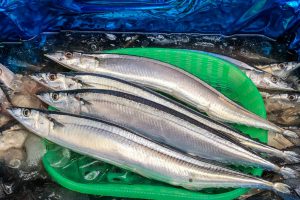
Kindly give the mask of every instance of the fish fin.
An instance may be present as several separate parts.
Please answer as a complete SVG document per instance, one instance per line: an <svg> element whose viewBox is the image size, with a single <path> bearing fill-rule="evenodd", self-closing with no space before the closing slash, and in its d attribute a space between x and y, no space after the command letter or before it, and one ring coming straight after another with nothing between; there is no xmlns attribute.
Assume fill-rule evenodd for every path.
<svg viewBox="0 0 300 200"><path fill-rule="evenodd" d="M284 148L283 152L285 156L283 159L284 159L287 164L298 163L300 163L300 147L293 147L285 149Z"/></svg>
<svg viewBox="0 0 300 200"><path fill-rule="evenodd" d="M49 116L47 116L47 119L53 123L54 127L64 127L64 125L53 118L52 118Z"/></svg>
<svg viewBox="0 0 300 200"><path fill-rule="evenodd" d="M273 191L285 200L300 200L300 196L299 195L295 190L294 188L287 184L283 183L274 183L273 186Z"/></svg>
<svg viewBox="0 0 300 200"><path fill-rule="evenodd" d="M295 178L300 178L300 164L298 163L294 164L287 164L283 166L280 168L280 172L284 179Z"/></svg>
<svg viewBox="0 0 300 200"><path fill-rule="evenodd" d="M286 136L286 137L293 138L299 138L300 137L297 133L290 130L285 129L282 134Z"/></svg>
<svg viewBox="0 0 300 200"><path fill-rule="evenodd" d="M75 95L75 98L79 101L84 105L91 105L92 103L77 95Z"/></svg>

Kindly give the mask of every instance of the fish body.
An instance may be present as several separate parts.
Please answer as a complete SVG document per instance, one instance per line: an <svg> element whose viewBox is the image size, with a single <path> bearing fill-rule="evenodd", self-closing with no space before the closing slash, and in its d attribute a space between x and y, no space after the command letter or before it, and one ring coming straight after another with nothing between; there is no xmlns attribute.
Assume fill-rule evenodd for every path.
<svg viewBox="0 0 300 200"><path fill-rule="evenodd" d="M0 79L1 81L5 86L14 87L14 83L17 78L17 76L10 70L6 67L4 65L0 64Z"/></svg>
<svg viewBox="0 0 300 200"><path fill-rule="evenodd" d="M279 74L279 71L275 71L278 73L270 73L274 71L270 70L263 70L268 68L267 66L263 66L255 67L247 64L243 62L230 57L214 53L201 51L196 51L199 52L216 57L222 59L231 63L235 65L245 73L253 82L257 87L261 89L272 90L295 91L295 89L293 85L285 81L286 77L282 77L283 72ZM295 69L296 63L290 62L292 63L288 63L274 64L274 66L283 66L284 69L290 71L291 69Z"/></svg>
<svg viewBox="0 0 300 200"><path fill-rule="evenodd" d="M216 119L226 122L241 124L274 131L292 137L298 137L296 134L288 130L285 130L274 124L252 113L230 100L212 87L188 73L173 66L162 62L146 58L132 56L112 54L100 54L90 55L75 53L74 54L58 52L54 54L45 56L73 70L97 73L114 76L157 90L167 93L195 107L199 110L204 112Z"/></svg>
<svg viewBox="0 0 300 200"><path fill-rule="evenodd" d="M259 153L267 154L272 157L272 156L283 159L287 162L293 162L295 156L291 156L291 152L280 151L271 147L252 140L241 133L224 124L211 119L205 115L187 107L146 88L114 77L90 73L72 73L39 73L30 76L32 78L52 90L65 90L88 89L105 89L114 90L130 94L144 98L172 109L189 117L211 128L219 131L231 138ZM56 106L55 101L49 104ZM46 102L52 98L47 98Z"/></svg>
<svg viewBox="0 0 300 200"><path fill-rule="evenodd" d="M38 95L44 101L62 111L103 119L130 129L142 134L147 137L193 155L203 158L224 163L248 166L259 167L279 173L282 173L280 167L241 147L230 139L225 137L217 131L211 128L169 108L148 100L129 94L116 91L106 90L77 90L72 91L43 93ZM295 159L299 161L300 157L295 155Z"/></svg>
<svg viewBox="0 0 300 200"><path fill-rule="evenodd" d="M194 159L179 152L167 148L157 144L138 135L131 131L107 122L90 118L56 112L50 112L24 108L12 108L8 110L15 118L27 128L38 135L49 140L79 153L84 154L120 167L137 173L149 178L153 179L192 190L199 190L209 187L236 187L259 188L276 191L280 194L291 194L291 191L287 185L280 183L273 183L218 166Z"/></svg>
<svg viewBox="0 0 300 200"><path fill-rule="evenodd" d="M248 70L260 72L264 72L258 68L255 67L236 59L223 55L215 53L202 51L195 50L195 52L197 52L208 55L222 59L229 62L230 63L234 64L235 65L242 70Z"/></svg>

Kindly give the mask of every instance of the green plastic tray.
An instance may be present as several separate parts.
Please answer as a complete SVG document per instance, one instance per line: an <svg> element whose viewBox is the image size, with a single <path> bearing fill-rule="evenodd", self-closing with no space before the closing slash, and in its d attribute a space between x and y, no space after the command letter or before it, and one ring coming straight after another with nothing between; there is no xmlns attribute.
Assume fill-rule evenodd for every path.
<svg viewBox="0 0 300 200"><path fill-rule="evenodd" d="M235 199L249 190L244 188L234 189L217 189L215 188L202 190L198 192L185 190L185 189L168 185L144 178L138 175L118 168L110 165L69 151L52 143L46 142L47 152L44 157L43 161L45 168L49 174L56 182L69 189L83 193L108 196L149 199L170 199L174 200L189 199L194 200L205 199L224 200ZM223 60L207 55L192 51L176 49L158 48L125 48L106 52L111 53L115 53L142 56L166 62L178 67L192 74L206 82L231 99L253 112L262 117L266 118L266 113L262 97L253 83L246 75L233 65ZM252 137L257 139L262 142L267 142L267 131L238 125L235 125L235 127ZM262 169L257 169L234 167L244 172L259 176L262 174Z"/></svg>

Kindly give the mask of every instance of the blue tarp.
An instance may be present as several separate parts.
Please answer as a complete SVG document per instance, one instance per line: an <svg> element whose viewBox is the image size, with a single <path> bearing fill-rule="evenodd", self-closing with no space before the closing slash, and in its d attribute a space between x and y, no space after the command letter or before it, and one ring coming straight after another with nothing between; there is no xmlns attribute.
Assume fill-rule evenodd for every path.
<svg viewBox="0 0 300 200"><path fill-rule="evenodd" d="M63 30L110 31L163 32L174 32L217 34L231 35L234 34L261 34L276 39L285 39L290 43L290 48L296 50L300 53L300 30L299 26L300 22L300 17L299 12L300 4L300 0L39 0L30 1L26 0L4 0L0 2L0 41L17 41L29 39L38 35L42 32L49 32Z"/></svg>

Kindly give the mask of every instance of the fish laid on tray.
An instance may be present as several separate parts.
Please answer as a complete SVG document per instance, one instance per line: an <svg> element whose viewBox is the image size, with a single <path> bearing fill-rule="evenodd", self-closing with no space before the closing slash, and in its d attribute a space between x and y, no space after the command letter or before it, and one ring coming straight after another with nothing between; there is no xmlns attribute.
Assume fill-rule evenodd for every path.
<svg viewBox="0 0 300 200"><path fill-rule="evenodd" d="M292 73L292 72L300 67L300 62L284 62L282 63L277 63L265 65L256 65L256 67L262 70L278 76L279 77L284 78L282 79L287 79Z"/></svg>
<svg viewBox="0 0 300 200"><path fill-rule="evenodd" d="M108 122L86 117L57 112L53 112L24 108L9 108L11 115L27 128L38 135L60 145L79 153L84 154L134 172L153 179L192 190L200 190L204 188L217 187L234 188L238 187L249 188L257 188L271 190L284 197L293 193L289 186L282 183L273 183L248 175L195 159L186 155L171 149L164 147L142 137L131 131Z"/></svg>
<svg viewBox="0 0 300 200"><path fill-rule="evenodd" d="M300 66L300 63L296 62L290 62L266 65L251 66L243 62L227 56L219 54L209 52L199 51L195 51L205 54L222 59L231 63L235 65L245 73L253 82L259 89L262 89L274 91L293 91L298 90L297 85L298 85L297 81L286 81L287 77L296 69Z"/></svg>
<svg viewBox="0 0 300 200"><path fill-rule="evenodd" d="M0 82L5 88L1 87L4 89L9 90L14 93L31 94L33 94L41 90L42 89L41 85L38 84L34 81L29 78L29 77L14 73L6 67L4 65L0 64Z"/></svg>
<svg viewBox="0 0 300 200"><path fill-rule="evenodd" d="M203 111L215 119L227 122L245 125L264 129L280 133L287 136L298 138L297 134L289 130L285 130L278 126L254 114L235 103L213 88L204 82L191 75L186 72L166 63L142 57L113 54L91 54L71 53L57 52L57 53L45 55L49 58L64 66L74 70L97 73L115 76L136 83L141 84L145 86L171 95L195 107L201 111Z"/></svg>
<svg viewBox="0 0 300 200"><path fill-rule="evenodd" d="M206 116L187 107L148 89L126 81L113 77L103 75L88 73L39 73L30 76L35 80L47 87L53 90L91 89L107 89L119 91L144 98L167 107L187 116L208 127L216 130L243 145L257 152L274 157L282 159L286 162L294 162L298 156L298 155L293 152L287 151L282 151L257 142L245 136L241 133L222 123L213 120ZM60 93L45 93L39 95L42 100L51 105L59 109L72 111L76 113L80 113L82 104L79 105L80 101L84 101L84 98L75 99L73 98L77 95L70 91L70 96L66 90L65 92ZM70 103L74 101L74 105L78 105L78 107L72 107ZM135 116L133 114L128 119ZM87 103L89 100L85 99ZM112 119L116 120L118 117ZM99 106L98 108L103 108Z"/></svg>
<svg viewBox="0 0 300 200"><path fill-rule="evenodd" d="M288 93L284 92L276 93L271 93L264 91L260 93L261 94L264 100L266 108L267 113L277 112L281 112L285 110L285 109L296 108L300 108L300 93L292 92Z"/></svg>

